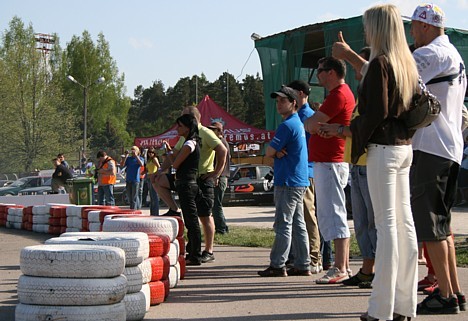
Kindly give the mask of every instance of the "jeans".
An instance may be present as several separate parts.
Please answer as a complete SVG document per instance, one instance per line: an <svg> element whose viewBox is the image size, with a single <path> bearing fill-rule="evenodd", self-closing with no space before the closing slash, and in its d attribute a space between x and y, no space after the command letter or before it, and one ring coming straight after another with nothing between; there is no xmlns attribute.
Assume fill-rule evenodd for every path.
<svg viewBox="0 0 468 321"><path fill-rule="evenodd" d="M368 144L367 160L368 184L374 212L377 231L377 248L375 260L375 274L372 293L369 302L368 312L370 316L382 320L388 320L393 318L393 313L411 317L416 317L417 291L418 252L417 239L410 204L409 172L412 159L412 145L390 146L386 145Z"/></svg>
<svg viewBox="0 0 468 321"><path fill-rule="evenodd" d="M366 166L354 165L351 169L351 190L352 208L355 234L363 259L374 259L375 255L377 240L377 233L375 225L374 214L367 181L367 170Z"/></svg>
<svg viewBox="0 0 468 321"><path fill-rule="evenodd" d="M143 192L145 179L141 179L139 184L138 187L138 201L136 209L140 209L142 208L143 200Z"/></svg>
<svg viewBox="0 0 468 321"><path fill-rule="evenodd" d="M275 220L274 224L275 238L270 255L270 266L276 268L280 268L284 267L290 251L292 242L294 245L294 268L301 270L310 270L309 241L304 218L303 207L303 197L306 187L274 186L275 212Z"/></svg>
<svg viewBox="0 0 468 321"><path fill-rule="evenodd" d="M126 188L128 199L130 203L130 209L139 209L139 190L140 182L128 182L127 180L126 184Z"/></svg>
<svg viewBox="0 0 468 321"><path fill-rule="evenodd" d="M325 241L323 237L320 232L320 249L322 257L322 265L325 266L332 266L334 262L334 259L332 246L331 241Z"/></svg>
<svg viewBox="0 0 468 321"><path fill-rule="evenodd" d="M157 193L152 184L150 179L148 178L147 177L146 182L150 197L150 215L154 216L158 216L159 214L159 198Z"/></svg>
<svg viewBox="0 0 468 321"><path fill-rule="evenodd" d="M106 185L98 186L98 204L101 205L109 205L113 206L115 205L115 201L113 193L114 187L114 185L110 184Z"/></svg>
<svg viewBox="0 0 468 321"><path fill-rule="evenodd" d="M215 232L223 234L228 232L228 227L226 224L225 216L224 215L222 203L226 187L227 187L227 176L220 176L219 178L218 185L214 189L214 201L213 208L212 212L215 225Z"/></svg>
<svg viewBox="0 0 468 321"><path fill-rule="evenodd" d="M179 196L179 200L184 220L185 226L187 229L187 236L188 240L186 248L187 255L187 259L193 262L201 262L201 230L197 211L196 198L199 197L200 191L196 182L184 182L176 181L176 188Z"/></svg>

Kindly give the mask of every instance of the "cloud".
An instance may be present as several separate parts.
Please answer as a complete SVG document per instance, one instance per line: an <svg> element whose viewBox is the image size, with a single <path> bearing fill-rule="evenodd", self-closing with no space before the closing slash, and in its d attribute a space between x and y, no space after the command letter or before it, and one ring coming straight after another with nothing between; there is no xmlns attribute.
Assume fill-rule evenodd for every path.
<svg viewBox="0 0 468 321"><path fill-rule="evenodd" d="M154 46L153 42L151 40L144 38L140 39L134 38L130 38L129 41L130 46L134 48L135 49L144 49L153 48Z"/></svg>

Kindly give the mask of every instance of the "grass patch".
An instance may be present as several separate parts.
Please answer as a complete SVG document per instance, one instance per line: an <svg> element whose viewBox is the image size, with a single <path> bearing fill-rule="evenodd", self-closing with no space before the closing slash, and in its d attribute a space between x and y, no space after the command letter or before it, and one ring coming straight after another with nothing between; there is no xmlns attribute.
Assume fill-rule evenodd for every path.
<svg viewBox="0 0 468 321"><path fill-rule="evenodd" d="M273 229L265 228L258 228L242 226L231 226L229 229L229 233L223 235L217 234L215 236L215 243L219 245L243 246L246 247L256 247L271 248L275 235ZM466 237L455 237L455 243L457 254L457 265L460 267L468 267L468 243ZM352 234L350 242L350 258L360 258L360 251L354 234Z"/></svg>

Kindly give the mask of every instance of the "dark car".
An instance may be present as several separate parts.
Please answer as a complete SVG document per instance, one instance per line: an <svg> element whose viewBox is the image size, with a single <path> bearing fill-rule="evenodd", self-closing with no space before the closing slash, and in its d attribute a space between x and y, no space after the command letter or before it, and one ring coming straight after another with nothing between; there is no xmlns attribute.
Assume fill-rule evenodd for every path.
<svg viewBox="0 0 468 321"><path fill-rule="evenodd" d="M270 166L259 164L236 164L231 166L230 167L230 176L223 200L223 205L243 205L250 204L254 205L265 204L272 205L274 204L273 197L273 170Z"/></svg>
<svg viewBox="0 0 468 321"><path fill-rule="evenodd" d="M0 187L5 187L13 183L15 181L11 180L2 180L4 179L0 180Z"/></svg>
<svg viewBox="0 0 468 321"><path fill-rule="evenodd" d="M39 195L50 194L52 193L52 189L51 185L52 177L47 177L49 178L46 178L41 186L27 188L22 190L18 192L18 195Z"/></svg>
<svg viewBox="0 0 468 321"><path fill-rule="evenodd" d="M5 187L0 187L0 196L16 195L23 190L29 188L44 186L46 181L50 181L51 177L35 176L30 176L28 177L24 177L19 179L15 181L11 184Z"/></svg>

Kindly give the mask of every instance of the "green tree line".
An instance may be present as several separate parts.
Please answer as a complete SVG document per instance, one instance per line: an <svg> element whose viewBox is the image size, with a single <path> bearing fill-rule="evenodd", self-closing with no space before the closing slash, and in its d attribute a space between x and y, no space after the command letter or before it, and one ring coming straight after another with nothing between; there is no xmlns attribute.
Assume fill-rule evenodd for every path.
<svg viewBox="0 0 468 321"><path fill-rule="evenodd" d="M247 75L239 82L233 75L226 72L213 82L208 81L204 74L181 78L173 87L166 88L161 80L155 80L148 89L140 85L133 90L134 98L126 97L125 75L118 70L117 63L112 57L109 44L101 32L95 42L86 30L80 35L76 35L62 48L57 34L52 35L50 43L46 45L38 43L38 35L31 24L27 25L15 15L2 35L0 46L0 140L0 173L24 172L52 168L50 160L59 153L64 153L71 164L77 166L81 156L83 142L84 96L87 104L87 136L85 157L93 158L98 150L103 149L116 158L124 149L131 145L135 137L156 135L168 129L179 115L183 106L197 104L206 94L234 116L255 127L264 128L265 121L262 80L259 75ZM75 83L66 78L70 75L75 79ZM102 77L106 80L101 83L95 82ZM87 96L83 95L86 86Z"/></svg>

